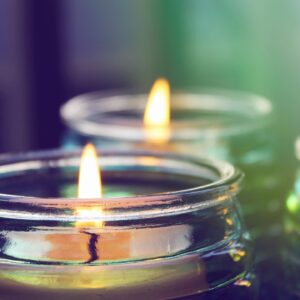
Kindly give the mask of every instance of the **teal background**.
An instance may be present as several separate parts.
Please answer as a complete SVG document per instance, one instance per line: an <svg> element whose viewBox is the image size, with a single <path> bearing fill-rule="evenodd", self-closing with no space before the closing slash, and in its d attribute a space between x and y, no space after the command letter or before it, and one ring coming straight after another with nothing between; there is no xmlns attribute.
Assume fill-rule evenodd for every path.
<svg viewBox="0 0 300 300"><path fill-rule="evenodd" d="M299 92L299 68L300 56L299 15L300 1L198 1L194 0L182 1L174 1L162 1L162 26L164 30L161 39L165 46L163 54L165 64L163 71L175 87L218 87L244 90L264 95L272 101L276 112L277 118L275 129L278 137L281 153L288 162L293 156L293 140L299 132L299 124L298 117L300 109Z"/></svg>
<svg viewBox="0 0 300 300"><path fill-rule="evenodd" d="M166 76L170 81L173 89L210 87L238 89L261 94L269 98L274 105L278 117L274 130L277 134L281 160L292 167L294 163L293 140L299 134L300 86L299 78L300 60L300 1L256 0L225 0L221 1L199 0L49 0L40 1L30 0L24 4L17 0L1 0L0 9L0 152L17 151L58 147L64 127L59 118L59 107L72 96L93 90L130 89L148 91L157 76Z"/></svg>

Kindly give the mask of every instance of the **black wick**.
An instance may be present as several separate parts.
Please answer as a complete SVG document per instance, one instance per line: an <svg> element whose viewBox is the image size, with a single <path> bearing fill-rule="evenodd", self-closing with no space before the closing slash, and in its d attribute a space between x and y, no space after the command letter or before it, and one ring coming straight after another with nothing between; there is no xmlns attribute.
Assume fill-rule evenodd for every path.
<svg viewBox="0 0 300 300"><path fill-rule="evenodd" d="M99 257L97 249L97 243L100 236L94 233L86 232L83 231L82 233L89 235L90 237L88 245L88 249L90 256L90 258L85 262L83 263L87 264L90 263L99 259Z"/></svg>

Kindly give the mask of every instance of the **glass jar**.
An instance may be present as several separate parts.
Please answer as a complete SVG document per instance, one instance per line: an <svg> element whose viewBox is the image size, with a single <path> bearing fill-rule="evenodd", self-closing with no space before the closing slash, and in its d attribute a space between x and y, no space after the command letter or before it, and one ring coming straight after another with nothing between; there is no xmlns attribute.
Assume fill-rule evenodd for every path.
<svg viewBox="0 0 300 300"><path fill-rule="evenodd" d="M240 216L237 199L241 186L242 174L228 163L164 153L156 153L137 151L102 151L100 160L104 189L104 199L78 199L75 192L80 153L59 150L2 156L0 162L0 219L1 223L0 242L0 278L1 300L32 299L56 300L103 299L184 299L236 299L254 299L257 291L256 281L251 271L252 267L251 247Z"/></svg>
<svg viewBox="0 0 300 300"><path fill-rule="evenodd" d="M293 189L289 194L286 201L286 207L284 221L284 246L282 250L283 254L283 268L285 276L284 287L286 294L283 299L295 299L299 298L300 294L300 285L299 281L300 271L300 256L299 252L300 240L300 172L299 167L296 171L295 179ZM300 137L297 137L295 145L295 150L296 158L300 161Z"/></svg>
<svg viewBox="0 0 300 300"><path fill-rule="evenodd" d="M78 96L66 103L61 110L61 117L69 128L63 140L63 147L80 147L89 140L102 148L121 149L153 149L163 151L171 151L197 156L207 155L220 159L226 160L238 166L247 175L247 181L241 197L241 203L247 226L256 242L256 246L259 252L258 260L263 260L275 252L269 250L270 243L277 243L277 239L281 232L281 215L283 210L284 184L276 160L275 145L272 127L274 117L271 103L265 98L256 95L236 91L214 90L195 93L173 93L171 99L172 115L170 129L170 136L168 142L157 144L147 141L147 134L143 126L143 115L147 99L146 95L128 94L130 95L93 93Z"/></svg>

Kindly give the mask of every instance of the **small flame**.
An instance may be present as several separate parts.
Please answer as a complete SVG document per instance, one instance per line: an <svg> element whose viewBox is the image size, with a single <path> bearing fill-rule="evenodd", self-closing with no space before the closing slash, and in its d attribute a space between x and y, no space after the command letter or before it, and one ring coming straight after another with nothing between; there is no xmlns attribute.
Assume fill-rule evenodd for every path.
<svg viewBox="0 0 300 300"><path fill-rule="evenodd" d="M170 122L170 87L168 81L165 79L161 78L156 80L150 92L147 105L145 110L144 119L144 124L149 127L153 126L157 126L164 127L168 126Z"/></svg>
<svg viewBox="0 0 300 300"><path fill-rule="evenodd" d="M79 178L78 189L78 198L98 198L102 197L102 187L100 171L97 153L95 147L91 144L87 144L84 148L82 154L80 164Z"/></svg>
<svg viewBox="0 0 300 300"><path fill-rule="evenodd" d="M168 80L161 78L156 80L151 90L148 98L148 102L145 109L144 118L144 123L147 141L155 143L165 143L169 140L170 134L170 86Z"/></svg>

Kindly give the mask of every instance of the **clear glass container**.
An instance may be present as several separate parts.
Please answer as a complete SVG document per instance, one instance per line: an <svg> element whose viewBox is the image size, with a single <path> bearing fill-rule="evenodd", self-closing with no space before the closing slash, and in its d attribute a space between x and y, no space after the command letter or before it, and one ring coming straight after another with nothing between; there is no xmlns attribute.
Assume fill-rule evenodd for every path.
<svg viewBox="0 0 300 300"><path fill-rule="evenodd" d="M257 292L256 281L252 273L251 243L244 229L239 210L237 196L241 188L242 174L228 163L197 158L184 157L176 154L162 154L138 151L101 151L100 158L104 188L104 197L100 199L76 199L76 185L80 153L59 150L2 156L0 160L0 220L1 224L0 241L0 280L1 300L34 299L54 300L110 299L254 299Z"/></svg>
<svg viewBox="0 0 300 300"><path fill-rule="evenodd" d="M289 194L286 200L286 207L284 221L284 246L282 250L283 254L283 265L285 277L284 285L284 289L289 296L285 295L285 299L298 299L300 296L300 284L299 280L300 276L300 255L299 251L300 243L300 167L296 171L294 185L292 190ZM300 161L300 137L298 137L295 144L295 148L296 158Z"/></svg>
<svg viewBox="0 0 300 300"><path fill-rule="evenodd" d="M271 103L265 98L256 95L235 91L215 90L194 93L174 92L171 97L171 121L169 142L158 144L147 141L147 134L143 125L143 115L148 95L134 94L129 95L92 93L78 96L66 103L61 110L61 116L68 128L62 144L66 148L80 147L88 141L92 141L101 148L122 149L151 149L178 152L196 156L208 155L212 157L229 161L237 166L245 172L247 179L241 198L241 203L247 226L256 242L259 254L258 260L263 260L275 252L268 250L270 243L276 243L281 231L281 216L283 209L284 181L280 176L280 169L275 162L276 158L274 137L272 127L274 117Z"/></svg>

